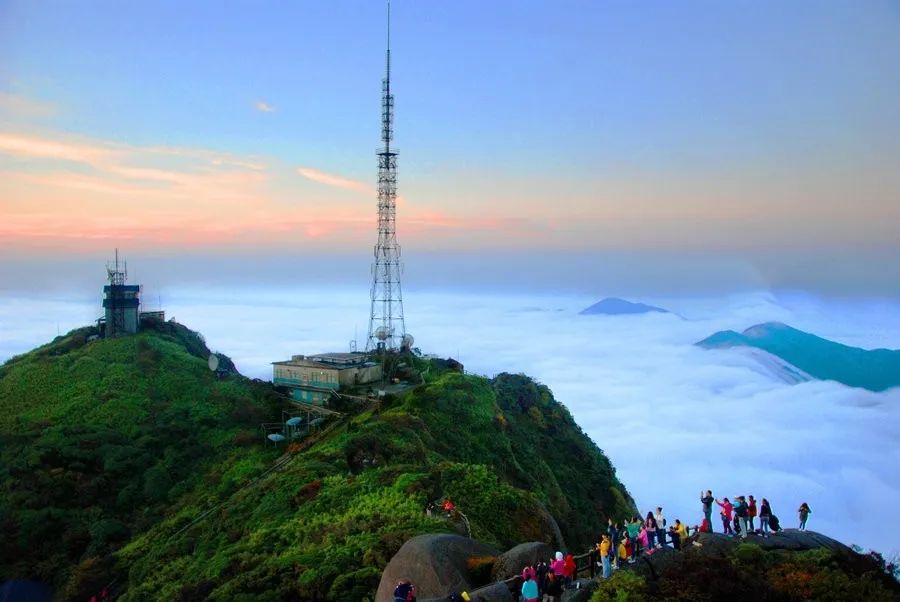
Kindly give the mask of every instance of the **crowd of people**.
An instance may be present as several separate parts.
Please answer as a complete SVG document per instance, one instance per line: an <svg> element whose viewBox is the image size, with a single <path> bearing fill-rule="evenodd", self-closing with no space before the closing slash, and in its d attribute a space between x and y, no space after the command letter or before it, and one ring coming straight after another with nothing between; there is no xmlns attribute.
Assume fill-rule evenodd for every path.
<svg viewBox="0 0 900 602"><path fill-rule="evenodd" d="M640 556L651 554L665 546L680 550L692 533L714 532L712 517L713 504L718 505L723 534L743 538L753 535L765 538L781 530L780 522L766 497L758 501L753 495L737 495L732 502L727 496L720 500L709 490L700 494L703 518L699 525L690 527L677 518L670 525L661 507L657 507L655 512L649 511L645 518L635 516L620 522L609 517L607 527L589 553L589 571L592 579L599 570L602 578L608 578L624 564L633 564ZM559 601L563 591L576 585L577 564L573 555L558 551L548 560L524 567L522 574L521 598L524 602ZM395 602L408 602L415 599L413 586L407 581L399 583L394 593ZM812 509L804 501L798 509L799 530L805 530ZM449 515L456 509L448 499L441 507ZM468 600L468 595L463 591L459 600ZM430 516L435 508L430 504L427 511Z"/></svg>

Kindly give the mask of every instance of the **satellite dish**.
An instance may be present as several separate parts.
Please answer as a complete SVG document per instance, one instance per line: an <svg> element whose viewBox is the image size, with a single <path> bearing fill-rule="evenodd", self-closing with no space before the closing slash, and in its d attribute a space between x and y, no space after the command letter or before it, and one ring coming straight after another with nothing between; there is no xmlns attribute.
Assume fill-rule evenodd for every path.
<svg viewBox="0 0 900 602"><path fill-rule="evenodd" d="M211 371L217 371L219 366L219 359L217 354L214 353L209 356L208 361L208 366Z"/></svg>
<svg viewBox="0 0 900 602"><path fill-rule="evenodd" d="M402 337L401 342L401 349L411 349L414 343L414 337L410 334L407 333Z"/></svg>
<svg viewBox="0 0 900 602"><path fill-rule="evenodd" d="M392 329L384 326L379 326L375 332L375 336L378 340L383 341L390 337Z"/></svg>

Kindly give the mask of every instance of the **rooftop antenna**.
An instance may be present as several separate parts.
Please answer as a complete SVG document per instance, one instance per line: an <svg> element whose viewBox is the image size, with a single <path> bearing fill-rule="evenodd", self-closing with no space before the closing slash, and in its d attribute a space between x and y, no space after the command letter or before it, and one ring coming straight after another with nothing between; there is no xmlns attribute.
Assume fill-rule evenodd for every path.
<svg viewBox="0 0 900 602"><path fill-rule="evenodd" d="M400 348L406 332L402 301L400 249L396 235L397 150L390 147L393 137L394 99L390 86L391 65L390 42L390 0L387 0L387 28L386 73L382 85L381 148L377 150L378 162L378 237L374 250L375 261L372 267L371 307L366 350L394 351Z"/></svg>

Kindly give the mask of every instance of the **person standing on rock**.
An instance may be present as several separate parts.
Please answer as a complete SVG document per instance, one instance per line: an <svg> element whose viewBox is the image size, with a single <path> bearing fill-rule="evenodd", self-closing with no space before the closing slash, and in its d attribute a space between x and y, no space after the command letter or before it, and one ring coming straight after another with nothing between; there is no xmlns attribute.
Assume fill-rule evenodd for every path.
<svg viewBox="0 0 900 602"><path fill-rule="evenodd" d="M608 521L608 532L611 548L615 552L617 549L619 537L619 530L617 525L613 521L611 517ZM616 564L615 555L613 552L612 559L614 564Z"/></svg>
<svg viewBox="0 0 900 602"><path fill-rule="evenodd" d="M731 527L733 507L728 498L726 496L721 503L716 498L715 502L722 508L721 515L723 523L723 530L725 534L734 534L734 530Z"/></svg>
<svg viewBox="0 0 900 602"><path fill-rule="evenodd" d="M737 497L738 504L734 508L736 514L740 524L741 538L746 538L749 533L748 524L749 510L749 506L744 495L742 495Z"/></svg>
<svg viewBox="0 0 900 602"><path fill-rule="evenodd" d="M626 520L627 532L632 544L631 557L633 561L637 553L637 548L638 542L637 540L641 526L637 518L633 516L630 522Z"/></svg>
<svg viewBox="0 0 900 602"><path fill-rule="evenodd" d="M757 503L753 495L750 494L748 504L748 519L750 532L755 532L754 520L757 515L758 511L757 507Z"/></svg>
<svg viewBox="0 0 900 602"><path fill-rule="evenodd" d="M611 562L612 550L613 550L610 539L607 535L603 535L600 544L600 552L602 564L602 575L605 580L611 577Z"/></svg>
<svg viewBox="0 0 900 602"><path fill-rule="evenodd" d="M700 501L701 501L705 518L708 522L710 527L710 532L712 532L712 522L711 518L712 512L712 505L714 501L711 490L707 490L705 495L701 491Z"/></svg>
<svg viewBox="0 0 900 602"><path fill-rule="evenodd" d="M652 512L648 512L644 524L647 535L648 543L648 548L655 548L657 529L657 524Z"/></svg>
<svg viewBox="0 0 900 602"><path fill-rule="evenodd" d="M666 520L664 517L662 507L657 507L657 511L654 517L657 527L656 535L657 539L657 548L661 548L666 542Z"/></svg>
<svg viewBox="0 0 900 602"><path fill-rule="evenodd" d="M763 498L759 509L760 527L763 537L768 537L769 529L769 522L771 515L771 510L770 505L767 499Z"/></svg>
<svg viewBox="0 0 900 602"><path fill-rule="evenodd" d="M809 514L811 514L811 510L809 506L805 501L800 506L798 510L799 517L800 521L799 530L804 531L806 530L806 526Z"/></svg>

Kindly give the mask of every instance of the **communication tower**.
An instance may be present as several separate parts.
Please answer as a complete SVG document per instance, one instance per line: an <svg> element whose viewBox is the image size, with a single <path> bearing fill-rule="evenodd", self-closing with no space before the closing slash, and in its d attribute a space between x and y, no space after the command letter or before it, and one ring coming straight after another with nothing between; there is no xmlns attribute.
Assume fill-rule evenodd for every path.
<svg viewBox="0 0 900 602"><path fill-rule="evenodd" d="M378 164L378 236L374 251L375 260L372 267L371 310L366 351L392 351L403 349L407 340L402 302L400 248L397 241L396 224L397 149L392 148L394 108L394 99L390 86L391 65L390 42L390 1L388 0L387 13L388 20L387 31L386 74L382 84L382 106L381 133L382 147L377 150Z"/></svg>

